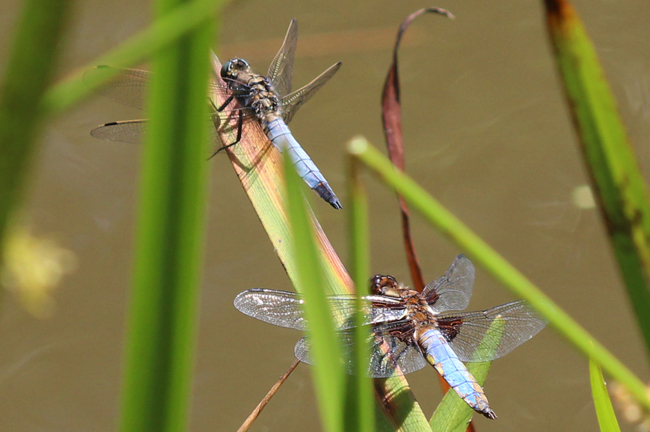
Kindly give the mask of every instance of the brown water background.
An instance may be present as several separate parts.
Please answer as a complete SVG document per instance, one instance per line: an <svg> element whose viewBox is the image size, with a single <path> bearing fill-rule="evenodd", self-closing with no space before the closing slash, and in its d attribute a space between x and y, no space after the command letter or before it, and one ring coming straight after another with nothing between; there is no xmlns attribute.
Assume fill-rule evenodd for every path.
<svg viewBox="0 0 650 432"><path fill-rule="evenodd" d="M414 178L527 275L644 380L649 377L647 362L601 221L593 209L580 207L572 197L587 179L550 56L540 2L478 1L429 4L407 0L366 2L250 0L232 3L224 12L218 55L225 59L236 56L246 57L257 71L264 72L280 44L291 17L299 20L300 32L293 87L304 84L339 59L344 67L301 111L291 124L294 134L317 163L345 205L344 148L351 136L361 133L383 148L379 105L381 89L389 65L394 34L402 19L417 9L433 5L450 9L457 17L453 22L438 16L423 16L415 22L400 54L407 170ZM56 310L49 320L31 318L11 296L6 297L0 316L0 430L10 432L113 431L117 423L124 324L130 279L140 146L94 140L88 130L103 122L142 117L140 112L96 96L47 125L30 182L26 206L35 234L53 236L78 257L77 271L65 278L55 293ZM266 325L239 314L231 305L235 294L253 286L293 290L225 156L211 159L212 170L198 349L191 422L191 431L234 431L292 361L297 332ZM587 362L548 328L532 340L493 364L485 389L499 420L476 419L479 430L592 431L598 428L591 399ZM650 168L650 4L646 1L583 0L574 2L600 54L646 177ZM80 67L145 27L150 19L150 3L139 0L88 1L76 4L59 75ZM408 284L408 272L400 240L399 217L393 193L369 177L373 273L389 273ZM251 430L320 430L308 366L301 365ZM427 280L439 277L460 252L415 216L412 227ZM329 238L344 260L346 255L345 214L314 198L312 203ZM483 309L514 298L480 269L469 309ZM434 370L427 368L408 377L416 396L429 415L442 397ZM0 58L5 59L20 2L1 0Z"/></svg>

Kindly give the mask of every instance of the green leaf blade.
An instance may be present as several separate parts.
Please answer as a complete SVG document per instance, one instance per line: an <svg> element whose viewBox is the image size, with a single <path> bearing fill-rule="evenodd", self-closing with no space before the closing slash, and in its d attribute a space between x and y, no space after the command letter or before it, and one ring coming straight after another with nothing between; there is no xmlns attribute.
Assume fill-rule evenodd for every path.
<svg viewBox="0 0 650 432"><path fill-rule="evenodd" d="M287 152L284 156L284 161L287 190L288 216L293 238L292 262L296 265L297 287L304 300L303 305L308 324L310 352L314 363L313 370L315 385L325 430L329 432L342 432L344 428L343 400L346 377L342 362L343 356L341 346L337 336L336 327L329 308L320 260L314 236L313 227L306 208L304 197L302 193L303 183L296 172Z"/></svg>
<svg viewBox="0 0 650 432"><path fill-rule="evenodd" d="M602 370L596 362L589 360L590 381L592 390L592 395L601 432L620 432L620 430L607 388L602 374Z"/></svg>
<svg viewBox="0 0 650 432"><path fill-rule="evenodd" d="M22 12L14 34L14 38L0 90L0 180L0 245L4 242L5 234L11 218L19 205L32 160L37 148L37 141L45 114L40 108L46 89L53 77L68 16L71 2L67 0L28 0L23 3Z"/></svg>
<svg viewBox="0 0 650 432"><path fill-rule="evenodd" d="M203 247L208 171L209 166L205 161L207 134L205 97L207 89L212 24L207 22L159 54L154 60L155 71L147 107L151 118L145 141L133 288L129 320L120 428L121 432L180 432L186 430L189 412L198 316L198 301ZM174 6L174 1L163 1L157 4L160 15Z"/></svg>
<svg viewBox="0 0 650 432"><path fill-rule="evenodd" d="M348 188L350 200L348 218L350 245L351 268L357 296L356 327L356 343L354 347L354 352L349 354L355 359L355 374L348 379L348 393L349 397L346 403L345 422L346 430L352 432L374 432L376 427L376 406L373 391L373 384L371 378L366 374L370 356L370 330L368 326L364 326L364 319L362 297L369 294L368 283L368 277L370 273L370 254L369 247L370 241L368 225L368 205L366 192L358 175L360 167L358 163L352 159L348 159Z"/></svg>
<svg viewBox="0 0 650 432"><path fill-rule="evenodd" d="M598 59L597 53L577 13L567 0L546 1L548 30L563 88L597 197L600 203L600 209L609 233L610 240L646 345L646 351L650 356L650 195L632 147L628 141L626 130L617 110L617 105Z"/></svg>

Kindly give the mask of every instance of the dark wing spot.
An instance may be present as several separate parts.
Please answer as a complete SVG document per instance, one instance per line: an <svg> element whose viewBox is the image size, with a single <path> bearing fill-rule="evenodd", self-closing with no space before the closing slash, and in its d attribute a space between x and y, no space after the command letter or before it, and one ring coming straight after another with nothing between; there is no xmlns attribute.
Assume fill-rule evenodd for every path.
<svg viewBox="0 0 650 432"><path fill-rule="evenodd" d="M463 324L462 318L458 317L445 317L447 318L437 320L438 326L447 341L450 342L457 336L460 331Z"/></svg>

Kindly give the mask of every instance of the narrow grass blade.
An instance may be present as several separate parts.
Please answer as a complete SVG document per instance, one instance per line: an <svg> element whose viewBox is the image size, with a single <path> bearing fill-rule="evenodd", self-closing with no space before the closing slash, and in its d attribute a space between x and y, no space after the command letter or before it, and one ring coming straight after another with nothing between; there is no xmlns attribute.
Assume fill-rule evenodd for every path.
<svg viewBox="0 0 650 432"><path fill-rule="evenodd" d="M18 206L31 161L36 149L36 143L45 113L39 108L47 87L52 79L71 1L67 0L28 0L23 3L23 10L15 31L11 50L0 91L0 180L0 244L3 244L10 219Z"/></svg>
<svg viewBox="0 0 650 432"><path fill-rule="evenodd" d="M370 353L369 338L370 334L368 326L363 325L364 319L361 298L368 294L368 279L370 272L370 262L367 195L359 176L360 167L358 161L348 158L348 195L350 200L349 209L349 236L351 264L351 269L358 299L356 320L357 326L355 352L351 353L356 359L356 372L348 381L349 389L347 393L350 397L346 403L346 414L345 427L348 432L375 432L375 411L376 407L371 379L366 374Z"/></svg>
<svg viewBox="0 0 650 432"><path fill-rule="evenodd" d="M125 375L122 397L120 431L125 432L179 432L187 430L198 316L198 302L204 234L208 165L205 161L207 133L205 97L207 90L212 23L206 22L156 55L148 109L151 119L145 141L133 289L128 328ZM165 17L177 4L179 0L159 0L156 5L156 15Z"/></svg>
<svg viewBox="0 0 650 432"><path fill-rule="evenodd" d="M288 378L295 369L300 363L299 359L294 361L294 362L281 378L277 381L265 396L247 418L238 429L237 432L247 432L254 422L271 399Z"/></svg>
<svg viewBox="0 0 650 432"><path fill-rule="evenodd" d="M346 377L342 362L343 356L341 346L336 333L336 327L329 308L322 275L321 263L314 237L313 230L302 191L302 182L295 170L288 154L285 154L284 161L287 189L288 214L293 238L291 254L291 261L296 264L297 288L304 298L304 307L309 329L310 349L314 362L313 372L316 391L325 430L329 432L342 432L344 428L344 418L343 413Z"/></svg>
<svg viewBox="0 0 650 432"><path fill-rule="evenodd" d="M526 300L539 312L544 316L557 331L583 353L598 363L613 377L626 387L643 406L650 408L650 403L642 381L636 376L605 348L529 280L465 225L404 173L398 171L381 153L366 142L357 141L350 149L351 153L358 158L386 183L402 194L409 204L425 216L430 223L472 257L472 261L479 264L517 296Z"/></svg>
<svg viewBox="0 0 650 432"><path fill-rule="evenodd" d="M548 29L567 100L593 184L598 195L601 210L628 293L629 298L645 341L647 353L650 354L650 201L647 188L618 112L615 101L598 60L596 52L576 12L568 0L545 0Z"/></svg>
<svg viewBox="0 0 650 432"><path fill-rule="evenodd" d="M601 432L620 432L620 428L617 421L616 417L602 373L600 366L595 362L590 359L589 364L590 378L592 391L592 395Z"/></svg>
<svg viewBox="0 0 650 432"><path fill-rule="evenodd" d="M82 77L85 72L98 65L108 65L124 67L131 67L143 61L188 33L198 26L215 20L218 11L228 0L200 0L183 3L177 6L144 30L138 33L116 48L74 71L61 82L49 89L46 94L41 107L42 111L49 115L58 114L70 108L92 94L94 90L109 80L111 76L107 75L100 80L87 79L82 82Z"/></svg>
<svg viewBox="0 0 650 432"><path fill-rule="evenodd" d="M433 432L462 432L466 430L475 411L461 399L456 392L452 390L447 392L435 412L430 421ZM494 352L502 336L505 323L503 319L495 319L485 337L477 349L477 353L484 353L488 351ZM466 364L468 370L476 379L481 386L483 386L492 362L478 362Z"/></svg>
<svg viewBox="0 0 650 432"><path fill-rule="evenodd" d="M411 392L409 384L404 376L399 376L388 379L377 379L373 381L365 377L365 368L356 372L356 383L358 403L355 408L359 410L357 421L350 424L346 423L347 430L379 430L416 431L421 432L429 429L428 423L419 405ZM358 288L357 295L360 297L366 294L368 286L368 278L370 270L370 255L368 249L369 242L367 201L364 189L359 177L359 163L351 158L348 164L349 171L348 186L350 201L350 234L351 240L350 253L355 284ZM356 354L359 366L367 364L367 353L358 351L360 347L367 347L366 330L358 326L359 331L358 335L359 341ZM372 391L373 384L380 405L378 410L375 400L368 397L367 392ZM359 137L351 141L364 140ZM361 315L356 317L361 322Z"/></svg>

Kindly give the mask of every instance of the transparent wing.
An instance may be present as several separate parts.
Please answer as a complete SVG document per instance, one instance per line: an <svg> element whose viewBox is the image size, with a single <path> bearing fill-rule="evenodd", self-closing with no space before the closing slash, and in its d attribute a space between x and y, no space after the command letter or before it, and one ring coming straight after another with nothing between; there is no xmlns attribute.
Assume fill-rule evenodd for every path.
<svg viewBox="0 0 650 432"><path fill-rule="evenodd" d="M301 330L307 330L307 323L304 317L302 306L303 300L296 293L277 290L255 288L244 291L236 296L234 304L237 309L247 315L265 322L279 326ZM342 330L351 328L355 326L354 314L356 310L356 297L351 295L328 296L328 300L337 328ZM371 300L364 299L364 323L367 324L398 320L404 316L405 311L401 308L371 307ZM383 296L369 296L378 301L383 301ZM385 300L391 302L394 300L389 298Z"/></svg>
<svg viewBox="0 0 650 432"><path fill-rule="evenodd" d="M108 66L99 66L88 71L84 75L84 80L92 80L109 73L117 73L116 77L103 87L99 89L98 93L123 104L142 109L146 92L146 86L152 75L150 72L136 69L116 68ZM248 123L255 119L253 111L232 102L229 108L220 113L216 113L215 106L211 104L214 112L208 119L214 126L222 128L221 134L229 140L225 145L233 143L236 139L240 112L242 121L242 135L255 132L254 128L249 127ZM132 143L141 143L148 120L113 121L100 126L91 131L92 136L99 139ZM229 95L232 93L228 88L218 84L211 84L211 94ZM213 126L210 138L211 142L218 142L217 135Z"/></svg>
<svg viewBox="0 0 650 432"><path fill-rule="evenodd" d="M301 330L306 330L306 321L301 306L303 302L295 293L268 289L249 289L237 295L234 301L234 307L241 312L249 316L265 322L279 326Z"/></svg>
<svg viewBox="0 0 650 432"><path fill-rule="evenodd" d="M132 120L107 123L91 130L90 134L95 138L106 140L114 141L137 144L141 143L148 124L148 120L140 119L142 120ZM211 142L216 143L217 137L216 132L214 128L210 128L211 133L210 136Z"/></svg>
<svg viewBox="0 0 650 432"><path fill-rule="evenodd" d="M83 80L87 82L98 80L109 75L113 77L103 86L97 89L96 92L117 102L122 104L140 109L143 109L145 101L147 85L153 75L152 72L143 70L114 67L105 65L101 65L84 72ZM209 94L214 94L229 95L234 92L225 84L209 83ZM237 91L237 96L244 97L247 95L247 86L243 83L238 83L238 87L242 89Z"/></svg>
<svg viewBox="0 0 650 432"><path fill-rule="evenodd" d="M293 66L297 42L298 32L297 21L292 18L286 36L280 49L271 63L268 71L267 76L273 85L277 93L281 96L287 95L291 91Z"/></svg>
<svg viewBox="0 0 650 432"><path fill-rule="evenodd" d="M341 65L341 61L332 66L308 84L281 99L281 103L283 106L284 115L283 115L285 123L289 123L299 108L313 96L317 90L321 88L338 70Z"/></svg>
<svg viewBox="0 0 650 432"><path fill-rule="evenodd" d="M146 87L152 73L143 70L123 68L117 68L104 65L100 65L85 72L83 78L85 82L95 81L107 76L115 74L106 85L100 87L96 92L100 94L125 105L141 109L143 109L146 93Z"/></svg>
<svg viewBox="0 0 650 432"><path fill-rule="evenodd" d="M411 334L403 328L409 324L402 322L394 322L373 327L373 333L370 337L371 350L367 368L367 375L374 378L384 378L400 374L407 374L422 369L427 363L418 345L409 337L403 339L392 335L396 331ZM353 347L355 343L355 336L353 331L349 330L339 333L345 355L344 362L346 371L351 374L355 371L355 361L349 354L353 352ZM313 364L310 352L310 346L308 338L304 337L297 342L294 351L295 356L301 361L309 364Z"/></svg>
<svg viewBox="0 0 650 432"><path fill-rule="evenodd" d="M437 311L442 312L450 310L454 310L458 311L466 309L469 303L473 287L475 275L475 270L473 265L467 257L461 254L457 256L446 272L445 275L430 283L425 287L422 294L429 304L433 306Z"/></svg>
<svg viewBox="0 0 650 432"><path fill-rule="evenodd" d="M107 123L91 130L91 136L99 139L123 142L136 144L140 143L148 121L146 120L131 120L129 121L122 121Z"/></svg>
<svg viewBox="0 0 650 432"><path fill-rule="evenodd" d="M536 312L524 301L515 301L482 311L440 314L437 318L438 326L461 361L468 362L474 362L489 361L504 356L523 343L530 339L545 327L547 321ZM496 326L491 327L495 319L503 319L503 327ZM484 339L483 347L480 351L476 350Z"/></svg>

